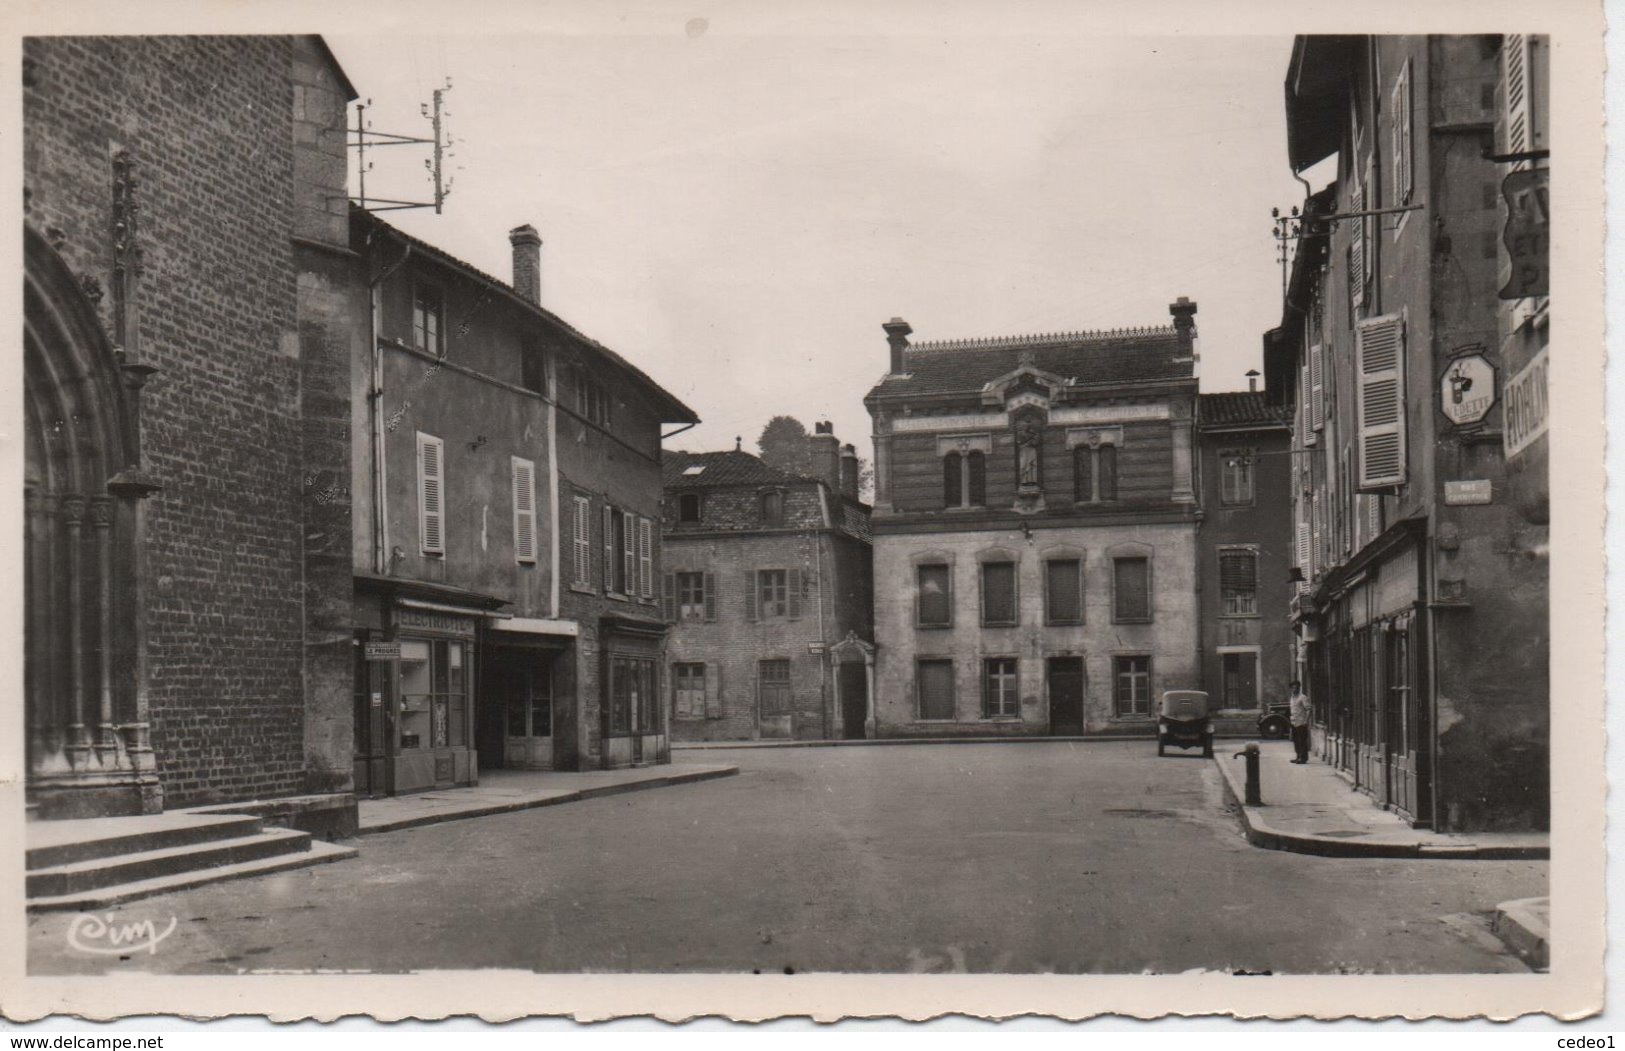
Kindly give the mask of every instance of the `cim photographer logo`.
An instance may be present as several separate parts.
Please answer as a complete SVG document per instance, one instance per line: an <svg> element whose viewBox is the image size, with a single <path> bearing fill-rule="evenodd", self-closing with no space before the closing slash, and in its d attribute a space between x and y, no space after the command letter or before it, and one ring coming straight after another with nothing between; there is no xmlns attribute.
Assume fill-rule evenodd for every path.
<svg viewBox="0 0 1625 1051"><path fill-rule="evenodd" d="M82 913L75 916L67 929L66 938L68 945L77 951L99 955L129 955L142 949L155 956L158 945L174 932L179 920L173 915L169 917L167 927L160 928L153 919L145 919L133 922L119 922L111 912L100 915Z"/></svg>

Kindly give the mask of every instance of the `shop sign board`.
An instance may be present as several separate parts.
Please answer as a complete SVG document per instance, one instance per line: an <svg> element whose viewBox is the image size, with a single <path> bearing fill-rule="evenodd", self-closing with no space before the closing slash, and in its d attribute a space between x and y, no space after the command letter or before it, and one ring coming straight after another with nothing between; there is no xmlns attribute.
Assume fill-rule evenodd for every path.
<svg viewBox="0 0 1625 1051"><path fill-rule="evenodd" d="M412 609L397 609L396 614L396 623L398 627L471 637L475 635L475 624L473 620L465 617Z"/></svg>
<svg viewBox="0 0 1625 1051"><path fill-rule="evenodd" d="M1505 397L1503 440L1505 454L1508 460L1518 455L1547 431L1549 406L1547 387L1547 350L1543 348L1530 362L1506 382Z"/></svg>
<svg viewBox="0 0 1625 1051"><path fill-rule="evenodd" d="M1510 173L1503 181L1502 189L1507 219L1502 234L1510 265L1507 283L1499 292L1499 299L1510 300L1549 294L1549 169L1539 168Z"/></svg>
<svg viewBox="0 0 1625 1051"><path fill-rule="evenodd" d="M1441 408L1444 414L1453 424L1460 426L1478 423L1484 419L1497 401L1496 370L1481 353L1470 353L1454 359L1447 368L1441 381Z"/></svg>
<svg viewBox="0 0 1625 1051"><path fill-rule="evenodd" d="M399 660L401 655L401 648L399 640L369 640L364 643L365 659L369 661L388 661Z"/></svg>
<svg viewBox="0 0 1625 1051"><path fill-rule="evenodd" d="M1458 480L1445 482L1445 505L1450 506L1484 505L1492 502L1492 485L1490 479L1480 480Z"/></svg>

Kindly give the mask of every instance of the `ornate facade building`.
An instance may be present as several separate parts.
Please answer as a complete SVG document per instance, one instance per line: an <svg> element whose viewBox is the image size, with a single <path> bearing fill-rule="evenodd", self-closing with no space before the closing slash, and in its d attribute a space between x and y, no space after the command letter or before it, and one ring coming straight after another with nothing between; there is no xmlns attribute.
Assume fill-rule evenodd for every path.
<svg viewBox="0 0 1625 1051"><path fill-rule="evenodd" d="M890 348L889 371L864 399L875 425L874 550L877 732L881 736L1142 734L1154 729L1155 699L1164 689L1200 688L1202 643L1198 622L1198 498L1195 469L1195 304L1183 298L1171 305L1172 325L1127 330L910 344L911 326L897 318L884 326Z"/></svg>

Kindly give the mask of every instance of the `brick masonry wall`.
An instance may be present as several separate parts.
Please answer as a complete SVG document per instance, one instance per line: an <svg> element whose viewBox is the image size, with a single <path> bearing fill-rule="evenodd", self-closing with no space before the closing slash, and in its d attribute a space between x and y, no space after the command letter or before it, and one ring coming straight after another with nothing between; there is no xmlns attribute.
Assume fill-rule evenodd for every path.
<svg viewBox="0 0 1625 1051"><path fill-rule="evenodd" d="M1152 659L1152 700L1168 689L1198 689L1195 530L1188 524L1144 524L1077 529L1034 530L1030 543L1019 529L875 537L876 726L881 736L1040 734L1050 732L1045 659L1054 656L1080 656L1085 666L1084 715L1086 732L1152 732L1150 718L1120 719L1113 717L1112 658L1120 654L1149 654ZM978 554L996 549L1017 555L1019 625L985 629L980 622ZM1042 561L1050 555L1084 558L1085 624L1065 627L1044 625ZM1151 558L1153 617L1149 624L1118 624L1112 621L1112 556L1142 554ZM920 629L915 625L916 562L929 553L928 561L951 561L954 620L951 629ZM916 717L915 662L918 657L942 657L954 661L956 716L953 722L920 722ZM981 719L981 661L985 657L1017 657L1021 719L996 721Z"/></svg>
<svg viewBox="0 0 1625 1051"><path fill-rule="evenodd" d="M75 271L108 287L112 268L110 156L122 148L135 159L145 268L138 295L141 341L137 358L160 368L144 393L144 442L149 470L165 487L146 503L149 699L153 736L167 807L301 791L306 777L302 545L304 476L296 270L290 242L294 209L292 41L284 37L82 37L25 40L25 178L28 222L62 240L61 255Z"/></svg>

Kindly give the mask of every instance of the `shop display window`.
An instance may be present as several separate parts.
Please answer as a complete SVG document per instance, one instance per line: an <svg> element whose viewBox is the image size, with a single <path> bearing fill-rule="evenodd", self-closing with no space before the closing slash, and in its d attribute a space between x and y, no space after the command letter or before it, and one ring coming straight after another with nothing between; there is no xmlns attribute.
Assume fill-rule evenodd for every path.
<svg viewBox="0 0 1625 1051"><path fill-rule="evenodd" d="M467 741L468 680L466 673L466 644L460 641L403 639L401 643L400 676L400 746L402 750L466 746Z"/></svg>
<svg viewBox="0 0 1625 1051"><path fill-rule="evenodd" d="M611 659L610 734L627 734L657 732L659 723L655 694L655 671L653 660L617 656Z"/></svg>

